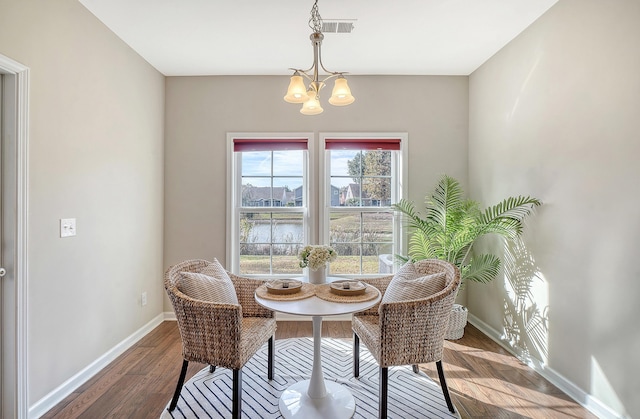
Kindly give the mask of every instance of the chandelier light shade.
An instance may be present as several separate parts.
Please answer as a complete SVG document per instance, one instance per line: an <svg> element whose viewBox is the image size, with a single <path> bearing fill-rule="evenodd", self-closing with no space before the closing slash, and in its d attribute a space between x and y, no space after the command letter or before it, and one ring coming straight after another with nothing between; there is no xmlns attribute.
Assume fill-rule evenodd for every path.
<svg viewBox="0 0 640 419"><path fill-rule="evenodd" d="M355 99L351 93L347 80L344 76L345 72L333 72L326 69L322 63L321 54L321 46L324 36L322 33L322 19L318 11L317 0L315 0L314 4L311 10L311 16L309 20L309 25L313 32L310 36L313 47L314 55L314 60L312 66L307 70L291 68L295 72L291 77L289 86L284 101L291 103L302 103L303 105L300 112L305 115L316 115L323 112L319 99L321 90L329 79L336 78L329 103L335 106L344 106L354 103ZM328 75L320 81L319 75L320 68ZM304 79L308 80L308 84L306 87Z"/></svg>
<svg viewBox="0 0 640 419"><path fill-rule="evenodd" d="M284 98L285 101L291 103L303 103L309 99L303 78L297 71L292 77L288 88L286 96Z"/></svg>
<svg viewBox="0 0 640 419"><path fill-rule="evenodd" d="M332 93L332 95L329 99L329 103L335 106L345 106L352 103L356 100L352 95L350 90L346 79L341 74L335 81L334 87Z"/></svg>
<svg viewBox="0 0 640 419"><path fill-rule="evenodd" d="M316 115L322 113L323 109L315 92L311 88L307 93L308 100L304 101L301 111L299 112L305 115Z"/></svg>

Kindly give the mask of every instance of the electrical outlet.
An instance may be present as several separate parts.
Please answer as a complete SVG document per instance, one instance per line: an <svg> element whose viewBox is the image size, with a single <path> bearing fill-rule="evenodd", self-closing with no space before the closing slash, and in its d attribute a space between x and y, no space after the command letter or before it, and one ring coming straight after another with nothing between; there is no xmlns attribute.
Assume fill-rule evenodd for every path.
<svg viewBox="0 0 640 419"><path fill-rule="evenodd" d="M60 237L62 238L67 237L76 236L76 220L75 218L72 218L68 219L60 219Z"/></svg>
<svg viewBox="0 0 640 419"><path fill-rule="evenodd" d="M142 306L146 306L147 304L147 293L146 291L141 294L141 304Z"/></svg>

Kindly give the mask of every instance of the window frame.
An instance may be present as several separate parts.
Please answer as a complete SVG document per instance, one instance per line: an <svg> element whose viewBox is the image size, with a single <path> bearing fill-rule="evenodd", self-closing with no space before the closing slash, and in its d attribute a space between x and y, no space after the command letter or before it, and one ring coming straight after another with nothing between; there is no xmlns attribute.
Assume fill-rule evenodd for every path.
<svg viewBox="0 0 640 419"><path fill-rule="evenodd" d="M227 132L227 191L226 238L230 245L226 253L226 266L229 271L238 274L240 270L240 261L239 224L240 214L249 207L242 207L242 195L241 191L242 167L240 153L234 152L234 139L249 139L267 142L271 140L302 138L307 139L307 149L303 166L303 209L283 207L250 207L252 212L303 212L303 231L305 244L328 244L330 236L329 231L329 217L332 209L331 204L330 162L327 158L326 138L343 138L347 140L400 138L400 149L397 153L397 159L392 160L392 176L397 177L396 188L392 188L392 202L397 202L408 194L408 133L404 132L319 132L317 144L314 132L279 132L263 133ZM393 221L394 236L393 245L393 255L406 254L407 244L406 229L400 218L394 214ZM344 211L373 212L380 212L380 207L349 207ZM344 277L381 276L388 274L345 274ZM272 274L242 274L251 277L268 277ZM393 272L397 271L394 264ZM282 277L287 275L277 274Z"/></svg>
<svg viewBox="0 0 640 419"><path fill-rule="evenodd" d="M382 140L392 138L400 140L400 148L397 152L397 158L392 160L392 181L396 179L396 188L392 188L391 202L397 202L407 195L408 187L408 132L365 132L355 133L333 132L320 132L319 137L319 170L318 175L321 194L318 205L319 235L321 244L328 244L330 240L330 215L331 211L344 212L355 212L368 213L380 212L380 208L371 206L349 207L342 208L336 207L331 207L330 159L328 158L327 139L362 140L368 139L375 140ZM402 222L400 216L393 215L393 255L406 254L407 242L406 229ZM378 276L374 274L340 274L343 276L355 278L365 276ZM396 271L395 264L392 272ZM378 274L381 276L386 274Z"/></svg>
<svg viewBox="0 0 640 419"><path fill-rule="evenodd" d="M313 156L315 148L315 138L313 133L309 132L279 133L252 133L231 132L227 134L227 225L226 231L227 241L230 245L226 253L226 266L229 271L238 274L240 270L240 263L239 222L241 214L249 208L256 213L302 213L304 242L308 243L313 240L312 233L313 228L312 224L314 211L312 209L316 201L309 190L310 179L314 174ZM242 207L242 158L240 152L235 152L234 145L234 140L254 140L258 142L264 141L266 143L280 139L289 140L304 138L307 142L307 149L303 154L304 158L303 165L303 207L284 207L280 206L258 207ZM274 274L242 274L251 277L268 277Z"/></svg>

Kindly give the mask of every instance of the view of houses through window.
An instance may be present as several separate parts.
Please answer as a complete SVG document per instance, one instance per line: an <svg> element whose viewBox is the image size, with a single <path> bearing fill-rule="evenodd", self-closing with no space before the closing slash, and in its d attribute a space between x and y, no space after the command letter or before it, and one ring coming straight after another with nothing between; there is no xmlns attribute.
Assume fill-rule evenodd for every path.
<svg viewBox="0 0 640 419"><path fill-rule="evenodd" d="M337 274L369 274L386 272L388 268L381 257L393 254L394 230L393 212L390 207L392 200L392 164L394 151L390 150L364 149L364 144L355 144L346 149L330 149L326 151L327 160L330 168L329 175L331 201L329 206L329 243L340 255L340 261L331 265L331 272Z"/></svg>
<svg viewBox="0 0 640 419"><path fill-rule="evenodd" d="M306 244L330 244L338 252L339 258L331 264L330 274L372 274L393 272L392 256L397 250L399 225L390 206L399 199L400 140L395 140L392 145L381 146L373 138L365 142L331 141L324 142L321 161L325 169L324 190L318 203L310 203L308 186L320 172L309 173L309 157L308 142L290 144L278 139L265 138L259 145L234 146L233 187L235 191L232 214L233 254L231 258L238 272L245 275L302 274L297 255ZM311 243L309 231L322 224L318 243Z"/></svg>

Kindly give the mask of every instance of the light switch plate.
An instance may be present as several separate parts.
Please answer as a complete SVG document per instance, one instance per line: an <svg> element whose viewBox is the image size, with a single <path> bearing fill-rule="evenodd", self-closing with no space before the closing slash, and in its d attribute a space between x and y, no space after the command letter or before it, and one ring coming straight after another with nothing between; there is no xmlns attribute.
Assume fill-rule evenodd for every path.
<svg viewBox="0 0 640 419"><path fill-rule="evenodd" d="M74 236L76 235L76 219L74 218L71 218L67 219L60 219L60 236L61 238Z"/></svg>

